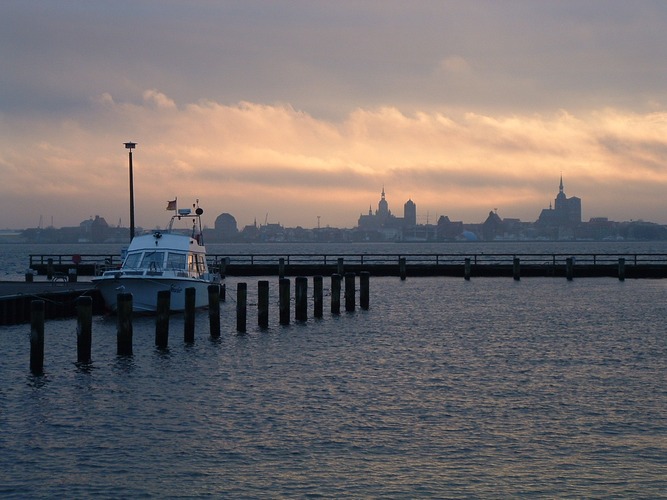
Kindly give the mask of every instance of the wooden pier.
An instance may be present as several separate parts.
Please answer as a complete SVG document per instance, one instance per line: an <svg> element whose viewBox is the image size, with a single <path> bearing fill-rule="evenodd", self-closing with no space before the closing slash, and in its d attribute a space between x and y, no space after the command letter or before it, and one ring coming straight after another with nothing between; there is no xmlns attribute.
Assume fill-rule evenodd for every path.
<svg viewBox="0 0 667 500"><path fill-rule="evenodd" d="M570 259L573 277L618 277L621 270L620 263L623 262L622 272L625 278L667 278L667 254L564 254L560 253L522 254L508 253L488 254L482 253L426 254L258 254L208 254L209 268L226 276L327 276L335 273L352 272L358 274L364 270L374 276L398 276L402 278L414 276L489 277L516 277L518 271L522 277L568 277L568 259ZM65 278L73 276L95 276L108 269L117 269L121 263L120 256L95 254L67 255L31 254L29 267L39 275L49 276L49 273Z"/></svg>

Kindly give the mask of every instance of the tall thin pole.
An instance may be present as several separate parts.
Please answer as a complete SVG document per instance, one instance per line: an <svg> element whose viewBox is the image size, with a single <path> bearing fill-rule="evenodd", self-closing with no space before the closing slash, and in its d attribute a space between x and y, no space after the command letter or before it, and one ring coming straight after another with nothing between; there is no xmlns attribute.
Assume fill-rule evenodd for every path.
<svg viewBox="0 0 667 500"><path fill-rule="evenodd" d="M129 149L129 179L130 201L130 239L132 240L135 235L134 203L133 171L133 166L132 149L136 147L136 143L130 142L125 143L126 149Z"/></svg>

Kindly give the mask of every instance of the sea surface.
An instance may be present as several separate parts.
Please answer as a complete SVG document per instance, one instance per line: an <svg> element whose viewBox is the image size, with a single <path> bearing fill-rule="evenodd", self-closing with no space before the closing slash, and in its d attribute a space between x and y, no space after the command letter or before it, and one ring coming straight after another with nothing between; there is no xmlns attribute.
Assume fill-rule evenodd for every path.
<svg viewBox="0 0 667 500"><path fill-rule="evenodd" d="M134 355L116 355L116 318L99 316L93 319L93 361L89 366L76 364L76 319L46 322L45 375L33 377L29 370L29 325L0 326L0 498L667 498L667 280L524 278L519 281L505 278L371 278L370 309L331 315L326 295L324 318L292 323L279 326L277 277L269 277L271 294L269 329L256 327L257 278L227 278L228 301L221 305L221 338L210 338L207 310L197 312L195 344L183 344L183 315L171 315L169 349L155 348L155 318L138 316L134 321ZM248 332L237 335L235 292L238 282L248 283ZM1 247L3 263L12 262L16 248Z"/></svg>

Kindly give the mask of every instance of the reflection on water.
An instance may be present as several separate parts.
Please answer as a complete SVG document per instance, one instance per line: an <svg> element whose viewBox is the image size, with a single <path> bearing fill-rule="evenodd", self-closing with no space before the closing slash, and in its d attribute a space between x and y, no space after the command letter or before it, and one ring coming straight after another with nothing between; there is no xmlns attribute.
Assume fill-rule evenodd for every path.
<svg viewBox="0 0 667 500"><path fill-rule="evenodd" d="M28 377L29 344L25 325L0 328L0 448L0 495L11 498L183 496L246 497L518 497L660 497L667 489L667 397L666 284L663 280L563 279L483 279L423 278L415 279L375 278L371 280L371 309L287 326L278 325L277 279L271 278L270 328L261 331L248 310L248 335L235 335L235 303L222 304L221 338L210 340L206 310L197 314L195 344L183 344L183 315L172 315L168 352L154 348L154 320L139 317L134 324L134 356L116 356L116 324L111 318L93 319L93 364L85 371L76 366L76 321L49 321L45 334L45 377ZM256 297L258 279L248 280L248 297Z"/></svg>

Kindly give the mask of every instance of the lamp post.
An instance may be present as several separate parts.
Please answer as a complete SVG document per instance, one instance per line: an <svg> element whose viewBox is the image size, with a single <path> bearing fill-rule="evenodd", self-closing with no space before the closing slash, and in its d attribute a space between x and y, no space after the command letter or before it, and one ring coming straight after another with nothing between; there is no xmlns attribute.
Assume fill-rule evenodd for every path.
<svg viewBox="0 0 667 500"><path fill-rule="evenodd" d="M130 239L132 240L135 235L134 206L134 198L133 175L132 149L136 148L136 143L132 142L124 142L125 148L129 150L129 179L130 201Z"/></svg>

